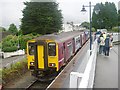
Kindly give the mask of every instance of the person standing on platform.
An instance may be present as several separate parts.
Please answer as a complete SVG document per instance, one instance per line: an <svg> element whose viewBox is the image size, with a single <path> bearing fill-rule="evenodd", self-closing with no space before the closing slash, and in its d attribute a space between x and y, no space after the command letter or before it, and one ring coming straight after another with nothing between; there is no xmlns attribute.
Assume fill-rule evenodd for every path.
<svg viewBox="0 0 120 90"><path fill-rule="evenodd" d="M103 34L104 42L106 38L106 32L104 32ZM103 51L105 54L105 46L103 46Z"/></svg>
<svg viewBox="0 0 120 90"><path fill-rule="evenodd" d="M109 56L110 44L110 35L108 34L105 40L105 56Z"/></svg>
<svg viewBox="0 0 120 90"><path fill-rule="evenodd" d="M110 38L110 49L112 49L113 43L113 35L111 33Z"/></svg>
<svg viewBox="0 0 120 90"><path fill-rule="evenodd" d="M103 35L104 41L106 38L106 33L104 31Z"/></svg>
<svg viewBox="0 0 120 90"><path fill-rule="evenodd" d="M100 37L100 41L99 46L100 44L99 49L99 54L103 53L104 55L104 46L105 44L103 34L101 34Z"/></svg>

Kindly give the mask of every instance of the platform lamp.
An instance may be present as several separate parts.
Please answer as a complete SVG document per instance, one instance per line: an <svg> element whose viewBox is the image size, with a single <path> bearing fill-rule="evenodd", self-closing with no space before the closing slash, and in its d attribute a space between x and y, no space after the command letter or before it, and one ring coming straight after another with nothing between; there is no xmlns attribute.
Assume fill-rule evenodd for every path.
<svg viewBox="0 0 120 90"><path fill-rule="evenodd" d="M90 55L91 55L92 43L92 38L91 31L92 25L91 16L91 6L94 6L90 4L92 3L90 2L89 1L89 6L85 6L83 5L81 12L86 12L85 7L89 7L89 11L90 11L89 13L90 17L89 15L90 19Z"/></svg>

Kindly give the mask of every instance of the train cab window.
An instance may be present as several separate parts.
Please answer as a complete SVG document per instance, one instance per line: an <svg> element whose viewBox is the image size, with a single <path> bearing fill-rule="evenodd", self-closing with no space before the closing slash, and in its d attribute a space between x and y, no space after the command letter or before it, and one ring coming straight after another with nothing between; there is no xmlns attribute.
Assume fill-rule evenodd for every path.
<svg viewBox="0 0 120 90"><path fill-rule="evenodd" d="M48 44L48 52L49 56L56 56L56 44L53 42L49 43Z"/></svg>
<svg viewBox="0 0 120 90"><path fill-rule="evenodd" d="M34 48L33 44L29 43L28 46L29 51L29 55L34 55Z"/></svg>

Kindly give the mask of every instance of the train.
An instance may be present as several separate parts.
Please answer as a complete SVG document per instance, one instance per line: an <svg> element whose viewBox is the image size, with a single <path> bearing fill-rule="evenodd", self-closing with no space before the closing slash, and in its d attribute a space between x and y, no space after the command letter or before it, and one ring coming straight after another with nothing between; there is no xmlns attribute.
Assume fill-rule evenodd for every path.
<svg viewBox="0 0 120 90"><path fill-rule="evenodd" d="M28 69L31 70L31 74L37 78L37 79L41 80L45 80L47 77L47 80L51 78L55 74L60 71L62 67L66 65L66 63L68 63L70 58L82 47L89 38L89 34L88 30L83 30L79 31L73 31L58 33L56 33L45 35L40 36L34 39L28 41L27 44L27 55L28 65Z"/></svg>

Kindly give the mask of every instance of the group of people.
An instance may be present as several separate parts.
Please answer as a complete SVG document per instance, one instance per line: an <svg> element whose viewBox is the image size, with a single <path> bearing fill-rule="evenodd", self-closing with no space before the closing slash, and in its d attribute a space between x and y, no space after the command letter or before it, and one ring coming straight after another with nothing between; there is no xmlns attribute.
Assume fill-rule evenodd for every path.
<svg viewBox="0 0 120 90"><path fill-rule="evenodd" d="M99 54L103 54L102 53L106 56L110 56L109 55L110 48L112 48L112 44L113 38L111 33L111 35L106 33L101 33L98 39L99 50Z"/></svg>

